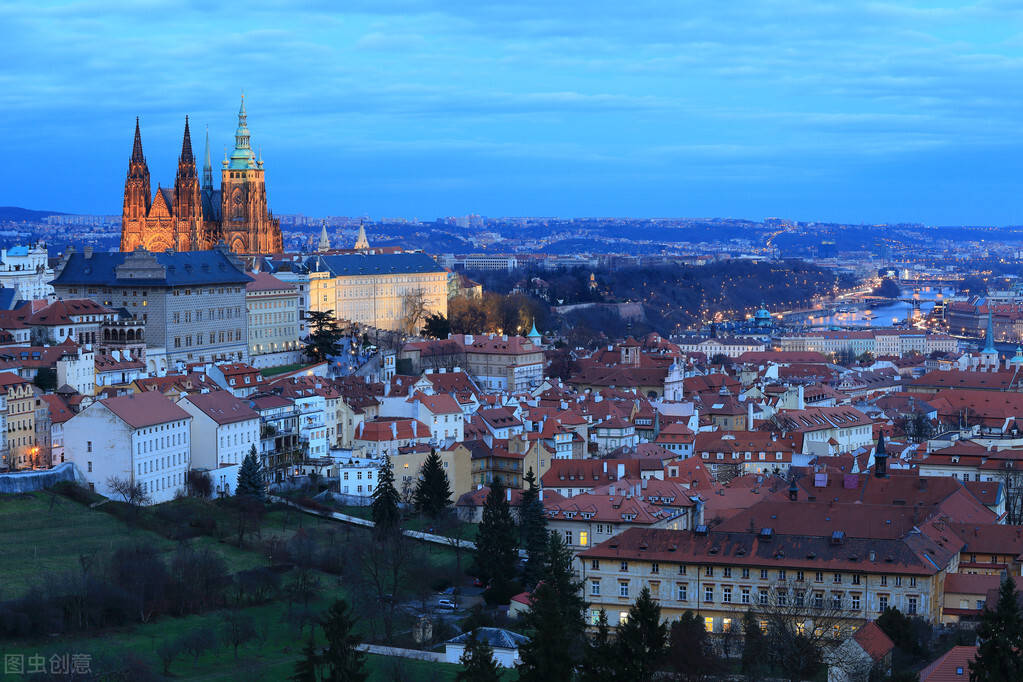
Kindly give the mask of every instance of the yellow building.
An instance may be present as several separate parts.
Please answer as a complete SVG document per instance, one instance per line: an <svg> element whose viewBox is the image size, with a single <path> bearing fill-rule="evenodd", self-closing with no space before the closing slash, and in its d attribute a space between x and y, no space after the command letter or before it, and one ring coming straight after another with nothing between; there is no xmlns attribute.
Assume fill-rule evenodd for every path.
<svg viewBox="0 0 1023 682"><path fill-rule="evenodd" d="M447 316L448 284L448 272L428 255L421 253L373 254L359 253L344 255L320 255L310 260L310 309L317 311L333 311L336 318L385 330L409 332L417 331L426 315L438 313Z"/></svg>
<svg viewBox="0 0 1023 682"><path fill-rule="evenodd" d="M463 494L472 490L470 451L460 443L449 449L440 449L436 450L448 479L452 493L450 500L453 504ZM422 467L430 453L430 448L409 448L407 452L400 452L391 458L395 476L395 484L399 491L408 486L414 487Z"/></svg>
<svg viewBox="0 0 1023 682"><path fill-rule="evenodd" d="M33 458L38 452L35 435L35 391L31 382L10 372L2 372L0 376L0 389L6 402L6 454L2 464L10 469L21 469L33 466Z"/></svg>

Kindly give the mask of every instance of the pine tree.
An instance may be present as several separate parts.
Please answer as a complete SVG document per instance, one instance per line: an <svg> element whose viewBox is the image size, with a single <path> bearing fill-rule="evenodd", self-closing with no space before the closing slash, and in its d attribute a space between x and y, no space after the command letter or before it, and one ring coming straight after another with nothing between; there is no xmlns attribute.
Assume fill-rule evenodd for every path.
<svg viewBox="0 0 1023 682"><path fill-rule="evenodd" d="M669 634L666 667L679 679L698 679L716 674L723 669L714 651L702 618L688 609L676 620L671 625Z"/></svg>
<svg viewBox="0 0 1023 682"><path fill-rule="evenodd" d="M302 657L296 662L292 676L289 679L293 682L318 682L318 668L320 657L317 653L312 637L311 636L302 651Z"/></svg>
<svg viewBox="0 0 1023 682"><path fill-rule="evenodd" d="M336 346L338 342L344 335L336 319L332 310L324 311L309 311L305 312L306 325L311 331L308 338L305 349L306 354L315 362L326 360L328 356L336 354Z"/></svg>
<svg viewBox="0 0 1023 682"><path fill-rule="evenodd" d="M574 645L573 654L581 654L581 647L586 627L584 611L588 603L582 598L583 583L577 579L573 568L574 556L571 550L557 532L550 532L547 537L546 559L541 579L543 583L552 586L557 593L564 613L564 623L570 630Z"/></svg>
<svg viewBox="0 0 1023 682"><path fill-rule="evenodd" d="M977 630L978 645L976 657L969 665L971 682L991 682L1023 679L1023 617L1018 600L1019 595L1012 577L1004 577L1000 586L997 604L993 610L989 608L982 613L981 622Z"/></svg>
<svg viewBox="0 0 1023 682"><path fill-rule="evenodd" d="M495 479L487 496L477 534L474 572L487 586L484 596L489 604L506 604L515 593L515 579L518 554L516 545L517 533L514 521L511 516L505 490L499 479Z"/></svg>
<svg viewBox="0 0 1023 682"><path fill-rule="evenodd" d="M587 644L577 679L581 682L604 682L614 679L618 669L618 654L614 643L611 639L606 610L600 609L597 625L597 630L591 641Z"/></svg>
<svg viewBox="0 0 1023 682"><path fill-rule="evenodd" d="M624 679L646 680L651 678L662 663L667 650L668 628L660 619L661 611L659 603L653 599L648 587L644 586L628 614L627 621L618 627L617 646L619 660Z"/></svg>
<svg viewBox="0 0 1023 682"><path fill-rule="evenodd" d="M420 478L416 486L413 500L417 511L433 519L438 518L447 508L450 502L451 490L449 480L445 472L440 458L435 449L431 449L431 453L425 460L420 472Z"/></svg>
<svg viewBox="0 0 1023 682"><path fill-rule="evenodd" d="M338 599L330 608L321 624L327 641L327 646L320 659L326 668L326 682L363 682L369 676L364 670L365 654L357 649L362 639L353 633L354 621L348 611L348 604L342 599Z"/></svg>
<svg viewBox="0 0 1023 682"><path fill-rule="evenodd" d="M547 520L542 503L539 498L539 490L535 484L535 477L531 467L523 479L529 484L523 493L520 508L520 530L521 544L527 555L523 571L523 584L528 589L533 588L540 580L546 560L547 542Z"/></svg>
<svg viewBox="0 0 1023 682"><path fill-rule="evenodd" d="M400 512L399 507L400 497L395 487L393 469L390 458L385 456L384 461L379 468L377 482L372 494L372 519L375 525L375 532L379 538L388 535L400 529Z"/></svg>
<svg viewBox="0 0 1023 682"><path fill-rule="evenodd" d="M747 610L743 618L743 628L744 642L741 663L742 672L749 679L763 679L768 671L769 649L766 637L755 615L751 610Z"/></svg>
<svg viewBox="0 0 1023 682"><path fill-rule="evenodd" d="M519 648L521 662L517 667L520 682L547 682L551 680L571 680L577 661L565 653L575 648L572 630L565 621L565 611L559 595L553 586L541 582L533 592L531 606L522 619L530 640Z"/></svg>
<svg viewBox="0 0 1023 682"><path fill-rule="evenodd" d="M456 678L456 682L500 682L501 673L499 665L493 656L493 651L489 645L478 639L476 630L474 628L465 644L465 648L459 660L464 669L459 672Z"/></svg>
<svg viewBox="0 0 1023 682"><path fill-rule="evenodd" d="M261 502L265 502L265 478L254 444L243 460L239 471L236 488L236 495L246 497Z"/></svg>

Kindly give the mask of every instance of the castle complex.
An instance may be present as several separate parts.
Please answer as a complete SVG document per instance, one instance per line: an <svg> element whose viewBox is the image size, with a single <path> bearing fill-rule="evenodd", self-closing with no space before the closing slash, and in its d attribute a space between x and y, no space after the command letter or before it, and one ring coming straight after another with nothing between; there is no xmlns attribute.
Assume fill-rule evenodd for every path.
<svg viewBox="0 0 1023 682"><path fill-rule="evenodd" d="M282 252L282 240L279 222L268 209L262 158L257 160L251 146L243 95L238 117L234 151L222 163L220 190L214 189L208 132L206 137L205 156L201 185L194 158L187 116L174 187L160 188L152 195L149 170L142 149L140 127L137 119L133 148L125 184L120 251L133 251L140 248L155 252L209 250L222 241L235 253L258 254Z"/></svg>

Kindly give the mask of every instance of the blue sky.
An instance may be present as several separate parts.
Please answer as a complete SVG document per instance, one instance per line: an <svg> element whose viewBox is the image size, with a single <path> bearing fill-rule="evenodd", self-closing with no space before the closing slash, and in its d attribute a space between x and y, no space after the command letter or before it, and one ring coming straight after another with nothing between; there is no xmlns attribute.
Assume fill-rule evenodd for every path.
<svg viewBox="0 0 1023 682"><path fill-rule="evenodd" d="M224 2L86 1L0 3L0 150L0 204L79 212L118 213L136 114L154 182L173 183L184 115L190 115L197 154L208 123L216 162L231 142L239 96L245 90L254 147L261 145L275 213L421 217L478 213L486 215L787 217L810 220L992 224L1023 224L1023 3L1015 1L941 2L607 0L329 0Z"/></svg>

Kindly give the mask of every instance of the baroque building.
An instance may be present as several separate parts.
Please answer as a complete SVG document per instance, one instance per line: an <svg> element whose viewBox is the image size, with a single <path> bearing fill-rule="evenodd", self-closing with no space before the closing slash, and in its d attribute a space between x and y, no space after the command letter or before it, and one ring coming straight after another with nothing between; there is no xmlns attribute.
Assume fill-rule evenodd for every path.
<svg viewBox="0 0 1023 682"><path fill-rule="evenodd" d="M189 123L186 117L181 153L174 187L160 187L152 194L149 169L143 153L139 123L137 118L133 149L125 184L120 251L129 252L140 248L155 252L209 250L222 241L235 253L278 253L283 250L279 219L274 218L268 207L262 158L257 159L251 147L243 95L238 117L234 151L222 163L220 190L214 189L208 132L206 136L204 167L200 184L190 136Z"/></svg>

